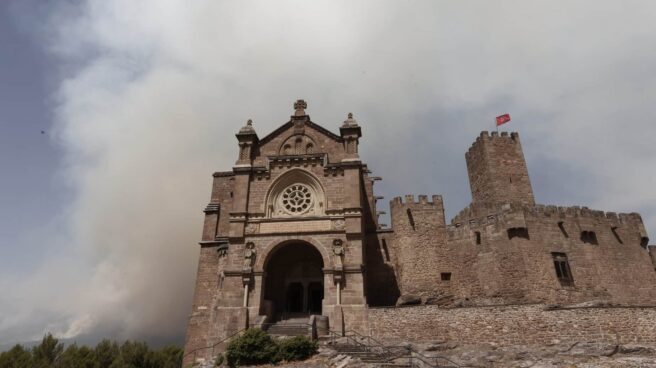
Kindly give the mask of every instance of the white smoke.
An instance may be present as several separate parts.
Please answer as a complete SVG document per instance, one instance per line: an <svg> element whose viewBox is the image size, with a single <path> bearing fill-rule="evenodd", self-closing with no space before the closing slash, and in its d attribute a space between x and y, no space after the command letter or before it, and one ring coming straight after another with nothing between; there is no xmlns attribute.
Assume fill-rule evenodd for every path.
<svg viewBox="0 0 656 368"><path fill-rule="evenodd" d="M12 299L0 301L0 344L36 337L49 330L67 338L91 334L103 337L182 337L190 309L204 205L208 202L212 171L230 169L238 153L234 133L251 117L261 138L288 119L294 99L305 98L313 120L335 131L348 112L354 112L364 131L361 150L364 161L386 179L381 191L392 196L412 192L443 193L451 216L469 200L463 154L480 130L490 130L494 116L510 111L513 119L508 128L520 131L539 202L589 205L603 210L641 210L650 229L656 229L655 167L656 149L649 138L656 136L655 113L656 5L646 2L601 3L587 0L567 3L509 1L499 2L288 1L260 2L97 0L75 5L56 5L49 14L42 39L56 59L63 76L56 94L56 138L67 153L61 174L69 179L76 197L63 214L65 221L54 238L68 241L52 244L63 249L25 279L2 277L0 290L12 290Z"/></svg>

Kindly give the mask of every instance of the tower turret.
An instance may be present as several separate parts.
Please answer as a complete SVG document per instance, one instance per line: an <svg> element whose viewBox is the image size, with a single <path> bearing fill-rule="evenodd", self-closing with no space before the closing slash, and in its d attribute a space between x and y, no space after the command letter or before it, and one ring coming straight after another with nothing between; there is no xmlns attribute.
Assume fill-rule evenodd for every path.
<svg viewBox="0 0 656 368"><path fill-rule="evenodd" d="M466 154L466 160L472 196L473 205L488 204L513 203L531 205L535 204L532 188L518 133L513 132L509 136L507 132L500 133L494 132L490 135L487 131L483 131Z"/></svg>
<svg viewBox="0 0 656 368"><path fill-rule="evenodd" d="M442 197L435 194L430 202L426 195L420 195L416 203L414 195L407 195L403 201L400 197L395 198L390 202L392 226L394 230L394 243L396 248L398 281L401 294L400 303L411 303L418 302L420 297L422 301L448 293L449 283L442 283L442 274L450 276L451 269L448 264L449 260L444 255L444 249L446 245L446 230Z"/></svg>

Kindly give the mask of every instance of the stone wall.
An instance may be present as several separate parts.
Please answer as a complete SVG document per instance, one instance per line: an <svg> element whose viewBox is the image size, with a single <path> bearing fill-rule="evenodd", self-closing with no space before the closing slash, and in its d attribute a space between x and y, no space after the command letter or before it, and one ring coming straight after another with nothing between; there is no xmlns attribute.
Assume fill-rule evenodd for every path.
<svg viewBox="0 0 656 368"><path fill-rule="evenodd" d="M496 344L500 346L567 343L567 342L586 341L617 343L656 343L656 307L599 307L546 310L544 305L526 305L479 307L446 309L428 305L396 308L376 308L368 310L370 334L375 338L389 342L400 341L425 342L430 341L449 341L460 344Z"/></svg>
<svg viewBox="0 0 656 368"><path fill-rule="evenodd" d="M454 224L447 227L449 248L452 252L449 257L458 257L452 280L454 293L457 298L469 298L473 304L542 302L553 303L573 303L599 299L621 304L651 304L656 302L656 274L647 252L642 246L646 234L640 215L607 213L576 207L506 205L477 218L466 220L463 216ZM559 253L567 256L573 280L571 284L562 284L557 278L553 261L553 253ZM519 237L509 238L508 229L525 228L527 238ZM595 233L595 245L582 239L583 231Z"/></svg>

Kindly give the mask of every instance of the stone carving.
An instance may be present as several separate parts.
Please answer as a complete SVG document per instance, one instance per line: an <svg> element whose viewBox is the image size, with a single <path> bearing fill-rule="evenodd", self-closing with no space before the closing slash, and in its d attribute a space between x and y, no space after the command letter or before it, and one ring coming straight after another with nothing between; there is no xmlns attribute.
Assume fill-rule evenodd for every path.
<svg viewBox="0 0 656 368"><path fill-rule="evenodd" d="M256 255L255 245L253 242L249 242L245 244L244 261L243 265L244 269L250 269L254 263Z"/></svg>
<svg viewBox="0 0 656 368"><path fill-rule="evenodd" d="M340 239L335 239L333 242L333 252L336 256L341 257L344 255L343 241Z"/></svg>
<svg viewBox="0 0 656 368"><path fill-rule="evenodd" d="M341 219L336 219L338 220L334 220L332 224L334 230L343 230L345 227L345 220Z"/></svg>
<svg viewBox="0 0 656 368"><path fill-rule="evenodd" d="M258 233L259 228L259 224L253 223L248 223L245 227L245 233L248 234L254 234Z"/></svg>

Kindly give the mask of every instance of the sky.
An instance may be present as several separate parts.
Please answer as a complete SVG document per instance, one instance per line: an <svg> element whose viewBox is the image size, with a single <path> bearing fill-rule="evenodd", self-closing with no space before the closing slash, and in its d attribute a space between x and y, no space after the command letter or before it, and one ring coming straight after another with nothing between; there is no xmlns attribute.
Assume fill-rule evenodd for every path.
<svg viewBox="0 0 656 368"><path fill-rule="evenodd" d="M537 203L586 206L600 210L641 213L648 231L656 232L656 72L656 4L652 1L291 1L255 1L91 0L48 2L6 0L0 6L0 334L0 345L40 338L46 331L71 339L125 338L182 342L191 303L202 224L202 210L209 200L212 172L231 169L237 156L236 131L250 119L261 138L289 119L295 99L306 99L311 120L335 132L350 111L362 127L361 157L383 181L376 184L377 194L390 198L407 194L443 194L448 219L469 203L470 199L464 154L480 131L494 129L494 116L509 112L513 120L502 129L520 133Z"/></svg>

